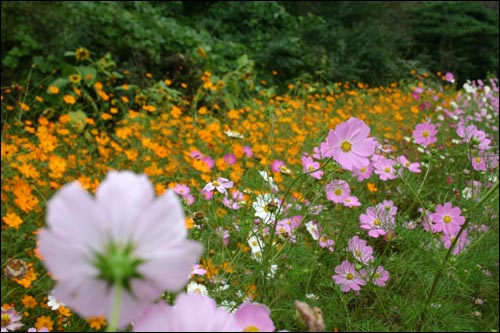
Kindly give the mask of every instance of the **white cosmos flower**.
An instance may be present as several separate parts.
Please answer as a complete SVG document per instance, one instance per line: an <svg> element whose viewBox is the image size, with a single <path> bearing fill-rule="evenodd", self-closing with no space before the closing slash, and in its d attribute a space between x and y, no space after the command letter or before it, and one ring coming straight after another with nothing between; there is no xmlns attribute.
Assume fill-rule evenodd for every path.
<svg viewBox="0 0 500 333"><path fill-rule="evenodd" d="M264 194L258 195L252 205L255 210L255 215L263 220L267 224L271 223L271 220L275 219L277 209L279 208L279 200L268 193Z"/></svg>
<svg viewBox="0 0 500 333"><path fill-rule="evenodd" d="M186 287L187 289L186 293L189 295L195 293L203 295L208 295L208 291L205 285L194 282L196 281L191 281L191 283L190 281Z"/></svg>
<svg viewBox="0 0 500 333"><path fill-rule="evenodd" d="M280 190L279 189L277 185L275 183L273 177L270 177L267 173L266 171L259 171L259 173L261 176L270 187L272 191L276 192Z"/></svg>

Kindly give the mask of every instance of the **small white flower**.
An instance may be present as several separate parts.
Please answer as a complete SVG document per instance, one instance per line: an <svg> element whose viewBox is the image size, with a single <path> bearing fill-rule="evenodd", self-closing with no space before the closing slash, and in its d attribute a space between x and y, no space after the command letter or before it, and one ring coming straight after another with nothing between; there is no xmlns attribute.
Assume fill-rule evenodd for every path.
<svg viewBox="0 0 500 333"><path fill-rule="evenodd" d="M219 308L222 308L228 312L232 314L236 311L237 306L236 302L232 301L224 300L219 304Z"/></svg>
<svg viewBox="0 0 500 333"><path fill-rule="evenodd" d="M229 137L234 138L243 139L244 137L243 135L235 131L229 130L223 132Z"/></svg>
<svg viewBox="0 0 500 333"><path fill-rule="evenodd" d="M313 300L318 300L319 298L319 296L318 296L313 293L307 293L306 296L306 298Z"/></svg>
<svg viewBox="0 0 500 333"><path fill-rule="evenodd" d="M270 269L268 273L267 274L267 278L271 278L271 279L275 277L275 275L278 269L278 265L276 264L272 264L270 267Z"/></svg>
<svg viewBox="0 0 500 333"><path fill-rule="evenodd" d="M256 236L251 236L248 241L248 243L251 249L252 253L260 253L264 247L264 245L263 241Z"/></svg>
<svg viewBox="0 0 500 333"><path fill-rule="evenodd" d="M206 286L203 285L195 282L196 281L192 281L188 283L186 292L188 295L193 294L195 294L208 295L208 291L206 287Z"/></svg>
<svg viewBox="0 0 500 333"><path fill-rule="evenodd" d="M50 295L49 294L47 304L53 311L58 310L60 306L64 306L64 304L63 303L58 301L54 296Z"/></svg>
<svg viewBox="0 0 500 333"><path fill-rule="evenodd" d="M317 223L313 222L314 221L310 221L305 224L305 225L308 232L310 233L314 240L318 240L320 231Z"/></svg>
<svg viewBox="0 0 500 333"><path fill-rule="evenodd" d="M268 183L272 191L273 191L277 192L279 189L277 185L275 183L273 177L270 177L267 173L266 171L259 171L259 173L263 179L264 179L266 183Z"/></svg>

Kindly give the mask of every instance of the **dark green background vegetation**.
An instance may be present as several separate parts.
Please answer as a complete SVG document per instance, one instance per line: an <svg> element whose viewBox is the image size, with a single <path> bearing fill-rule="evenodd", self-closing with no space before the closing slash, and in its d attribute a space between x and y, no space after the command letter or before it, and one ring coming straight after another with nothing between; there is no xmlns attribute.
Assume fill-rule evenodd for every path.
<svg viewBox="0 0 500 333"><path fill-rule="evenodd" d="M498 1L445 1L430 2L384 1L368 2L346 1L254 1L235 2L217 1L95 1L60 2L52 1L2 1L1 57L2 63L2 86L24 79L34 63L37 68L36 75L48 75L55 68L61 68L64 54L79 47L88 48L95 59L109 52L120 67L129 69L140 78L148 71L158 79L165 78L186 82L198 80L205 69L222 74L237 67L237 59L245 54L254 62L257 77L273 84L281 84L299 78L330 82L356 80L375 85L384 84L406 77L410 70L453 72L459 83L469 79L479 79L491 75L498 76L499 42L499 24ZM206 57L200 56L199 47L206 53ZM274 69L279 73L275 77L271 74Z"/></svg>

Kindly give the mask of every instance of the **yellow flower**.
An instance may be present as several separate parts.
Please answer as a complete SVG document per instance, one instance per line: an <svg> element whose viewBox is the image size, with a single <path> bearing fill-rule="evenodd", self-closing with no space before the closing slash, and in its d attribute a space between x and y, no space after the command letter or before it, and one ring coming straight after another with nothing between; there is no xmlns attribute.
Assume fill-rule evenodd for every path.
<svg viewBox="0 0 500 333"><path fill-rule="evenodd" d="M90 52L85 48L77 48L75 52L75 56L77 60L82 61L88 59L90 56Z"/></svg>
<svg viewBox="0 0 500 333"><path fill-rule="evenodd" d="M64 102L67 104L68 104L72 105L76 103L76 100L74 96L68 94L63 97Z"/></svg>
<svg viewBox="0 0 500 333"><path fill-rule="evenodd" d="M38 331L44 327L46 327L49 331L53 331L53 326L54 324L51 318L47 316L42 316L38 317L36 322L34 326L35 326Z"/></svg>
<svg viewBox="0 0 500 333"><path fill-rule="evenodd" d="M371 183L367 183L367 187L369 191L373 193L373 192L377 192L378 190L378 189L375 184Z"/></svg>
<svg viewBox="0 0 500 333"><path fill-rule="evenodd" d="M30 288L33 282L37 279L37 275L33 267L33 263L28 263L28 271L23 278L13 278L12 280L25 288Z"/></svg>
<svg viewBox="0 0 500 333"><path fill-rule="evenodd" d="M71 310L68 308L62 305L58 308L58 312L62 315L66 317L70 317L71 315Z"/></svg>
<svg viewBox="0 0 500 333"><path fill-rule="evenodd" d="M81 75L77 74L73 74L69 76L69 81L74 84L78 84L81 80Z"/></svg>
<svg viewBox="0 0 500 333"><path fill-rule="evenodd" d="M156 111L156 107L152 105L146 105L142 106L142 109L147 110L145 111L151 112L151 113Z"/></svg>
<svg viewBox="0 0 500 333"><path fill-rule="evenodd" d="M199 47L197 47L196 51L198 54L202 59L206 58L206 54L207 55L203 48Z"/></svg>
<svg viewBox="0 0 500 333"><path fill-rule="evenodd" d="M185 220L185 225L186 229L192 229L194 226L194 222L193 218L189 217L186 217Z"/></svg>
<svg viewBox="0 0 500 333"><path fill-rule="evenodd" d="M30 107L26 104L22 102L19 102L18 104L20 108L24 111L29 111L30 109Z"/></svg>
<svg viewBox="0 0 500 333"><path fill-rule="evenodd" d="M87 318L87 322L88 322L90 327L96 329L96 330L100 330L102 326L106 325L105 317L103 316L93 316L95 317L91 317Z"/></svg>
<svg viewBox="0 0 500 333"><path fill-rule="evenodd" d="M12 212L5 215L2 219L4 223L6 223L9 227L13 228L18 229L19 227L23 222L22 220L16 213Z"/></svg>
<svg viewBox="0 0 500 333"><path fill-rule="evenodd" d="M33 296L29 295L27 295L23 297L21 301L26 308L33 308L37 305L37 301L36 300Z"/></svg>
<svg viewBox="0 0 500 333"><path fill-rule="evenodd" d="M59 87L55 86L51 86L53 85L49 86L48 91L49 94L58 94L60 91Z"/></svg>

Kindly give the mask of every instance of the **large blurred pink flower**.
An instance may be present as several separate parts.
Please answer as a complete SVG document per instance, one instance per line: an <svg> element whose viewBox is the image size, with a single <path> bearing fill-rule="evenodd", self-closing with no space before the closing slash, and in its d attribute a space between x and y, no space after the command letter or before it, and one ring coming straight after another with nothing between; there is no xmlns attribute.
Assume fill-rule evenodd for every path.
<svg viewBox="0 0 500 333"><path fill-rule="evenodd" d="M170 306L163 301L149 307L135 322L133 329L134 332L235 332L242 331L241 327L236 318L222 308L217 308L216 302L208 296L194 293L190 295L184 294L178 295L174 306Z"/></svg>
<svg viewBox="0 0 500 333"><path fill-rule="evenodd" d="M244 303L238 308L234 314L234 316L240 326L244 332L273 332L275 328L274 324L270 316L270 311L268 307L262 304L256 303Z"/></svg>
<svg viewBox="0 0 500 333"><path fill-rule="evenodd" d="M326 157L333 156L336 162L340 164L344 169L352 171L354 168L361 169L369 164L369 157L374 153L377 143L373 138L368 138L370 129L364 122L357 118L350 118L348 121L338 124L335 130L330 131L326 140L327 145L321 145L322 150L321 154Z"/></svg>
<svg viewBox="0 0 500 333"><path fill-rule="evenodd" d="M95 198L90 197L77 182L73 182L60 189L47 204L47 227L39 233L39 248L49 272L56 278L57 284L53 292L55 297L84 317L106 315L109 322L111 314L116 290L123 288L119 321L119 327L123 327L136 315L166 290L176 292L183 288L188 279L191 269L198 259L202 251L202 246L196 242L186 239L187 233L184 224L184 215L180 201L173 191L168 191L157 199L152 185L145 175L138 175L128 171L120 172L110 171L97 190Z"/></svg>

